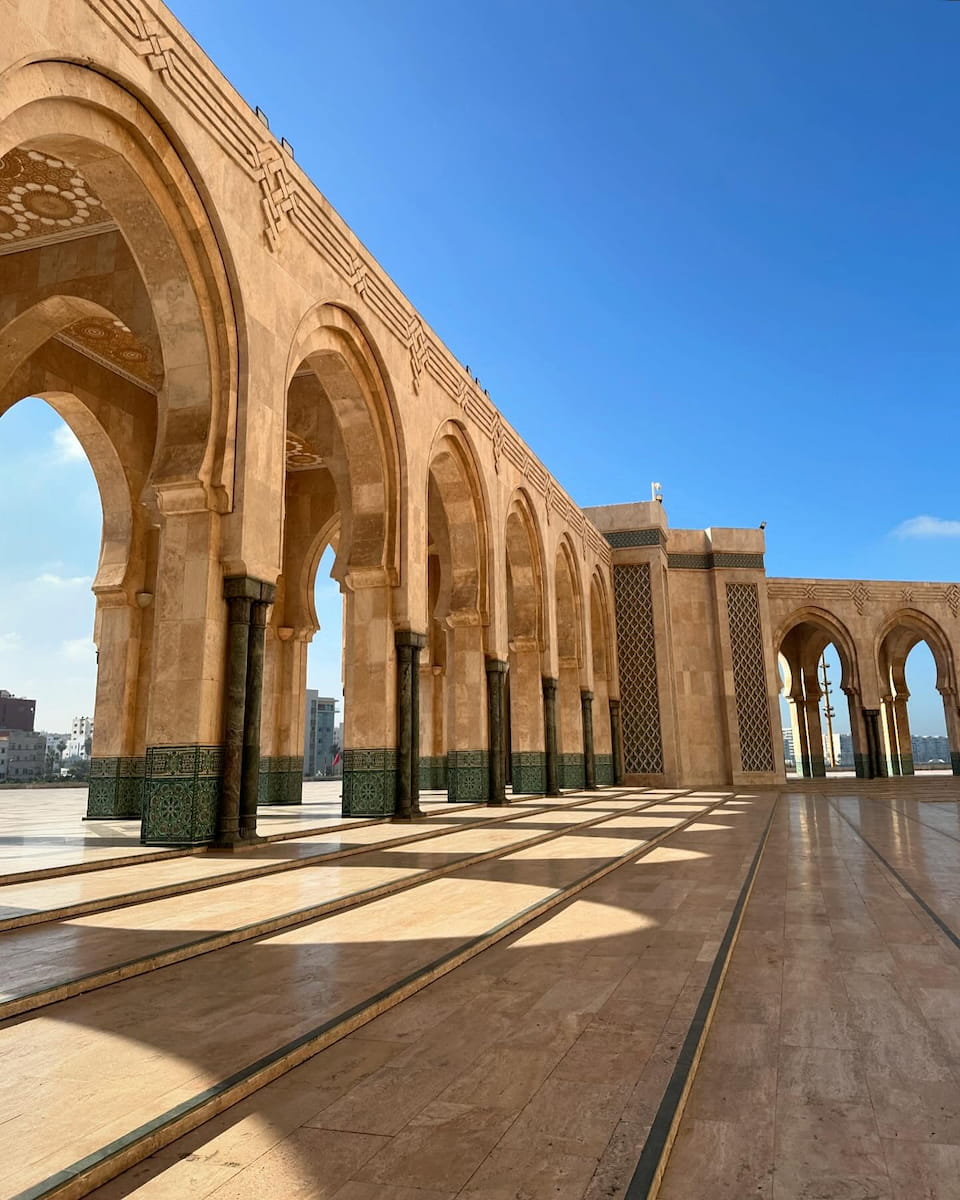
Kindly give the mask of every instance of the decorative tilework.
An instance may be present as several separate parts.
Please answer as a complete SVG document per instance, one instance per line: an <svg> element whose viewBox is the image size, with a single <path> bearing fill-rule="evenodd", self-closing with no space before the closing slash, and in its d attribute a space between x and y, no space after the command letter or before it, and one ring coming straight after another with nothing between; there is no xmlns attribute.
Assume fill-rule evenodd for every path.
<svg viewBox="0 0 960 1200"><path fill-rule="evenodd" d="M559 780L561 789L585 790L585 774L584 755L576 753L561 753L559 757Z"/></svg>
<svg viewBox="0 0 960 1200"><path fill-rule="evenodd" d="M144 757L99 757L91 760L86 819L128 819L141 817L145 762Z"/></svg>
<svg viewBox="0 0 960 1200"><path fill-rule="evenodd" d="M367 749L344 749L343 754L343 777L342 816L392 816L395 810L396 793L397 753L395 748L371 748Z"/></svg>
<svg viewBox="0 0 960 1200"><path fill-rule="evenodd" d="M511 754L511 769L512 789L514 794L544 794L546 789L546 754L538 751L521 751Z"/></svg>
<svg viewBox="0 0 960 1200"><path fill-rule="evenodd" d="M703 570L731 568L764 570L764 559L762 554L716 552L709 553L668 553L668 565L670 569Z"/></svg>
<svg viewBox="0 0 960 1200"><path fill-rule="evenodd" d="M449 802L476 803L485 802L489 797L489 758L487 750L467 750L463 751L449 751L447 755L447 794Z"/></svg>
<svg viewBox="0 0 960 1200"><path fill-rule="evenodd" d="M595 759L596 783L600 786L612 786L614 783L614 764L612 755L596 754Z"/></svg>
<svg viewBox="0 0 960 1200"><path fill-rule="evenodd" d="M663 758L650 569L648 563L614 566L614 580L622 730L624 749L624 770L629 774L663 774Z"/></svg>
<svg viewBox="0 0 960 1200"><path fill-rule="evenodd" d="M663 544L664 538L662 532L659 528L650 528L647 529L608 532L603 535L610 546L615 549L649 546L658 546Z"/></svg>
<svg viewBox="0 0 960 1200"><path fill-rule="evenodd" d="M911 776L915 774L914 762L912 753L908 753L900 755L900 762L901 774L905 776Z"/></svg>
<svg viewBox="0 0 960 1200"><path fill-rule="evenodd" d="M302 786L303 760L301 756L267 756L260 759L260 771L258 805L295 805L302 803Z"/></svg>
<svg viewBox="0 0 960 1200"><path fill-rule="evenodd" d="M726 584L726 591L740 751L741 769L745 772L771 772L775 771L764 663L764 654L757 585L753 584Z"/></svg>
<svg viewBox="0 0 960 1200"><path fill-rule="evenodd" d="M149 747L146 752L143 814L140 840L145 844L200 844L210 842L215 838L222 784L223 750L218 746Z"/></svg>
<svg viewBox="0 0 960 1200"><path fill-rule="evenodd" d="M447 762L446 755L440 756L421 756L419 762L419 787L424 790L446 790L447 784Z"/></svg>

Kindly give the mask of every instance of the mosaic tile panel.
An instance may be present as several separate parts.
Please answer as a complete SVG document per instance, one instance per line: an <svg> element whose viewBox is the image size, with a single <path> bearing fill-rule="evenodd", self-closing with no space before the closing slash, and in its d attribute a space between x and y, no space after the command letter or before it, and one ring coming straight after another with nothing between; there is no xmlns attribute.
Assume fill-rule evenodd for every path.
<svg viewBox="0 0 960 1200"><path fill-rule="evenodd" d="M144 779L145 761L144 757L101 757L91 759L86 816L86 820L105 819L128 819L141 817Z"/></svg>
<svg viewBox="0 0 960 1200"><path fill-rule="evenodd" d="M397 753L395 748L370 748L366 749L346 749L343 753L343 774L342 815L347 816L392 816L395 810L396 795Z"/></svg>
<svg viewBox="0 0 960 1200"><path fill-rule="evenodd" d="M559 756L559 784L562 789L584 790L585 785L585 775L584 754L562 753Z"/></svg>
<svg viewBox="0 0 960 1200"><path fill-rule="evenodd" d="M658 527L645 529L608 532L604 534L605 539L612 548L629 548L662 545L664 540L662 532Z"/></svg>
<svg viewBox="0 0 960 1200"><path fill-rule="evenodd" d="M419 762L419 785L422 790L446 790L447 784L447 762L446 755L440 756L421 756Z"/></svg>
<svg viewBox="0 0 960 1200"><path fill-rule="evenodd" d="M651 580L649 564L631 564L614 566L614 580L624 768L627 774L662 774L664 769L659 705Z"/></svg>
<svg viewBox="0 0 960 1200"><path fill-rule="evenodd" d="M544 794L546 789L546 754L538 751L521 751L511 754L511 768L512 788L513 794Z"/></svg>
<svg viewBox="0 0 960 1200"><path fill-rule="evenodd" d="M218 746L150 747L146 752L143 813L140 840L145 844L201 844L213 841L216 833L218 811L222 788L223 750Z"/></svg>
<svg viewBox="0 0 960 1200"><path fill-rule="evenodd" d="M448 800L453 803L479 803L487 801L489 797L489 758L487 750L463 750L461 751L449 751L447 755L447 790Z"/></svg>
<svg viewBox="0 0 960 1200"><path fill-rule="evenodd" d="M281 805L300 804L302 800L302 773L303 759L299 756L261 756L258 805Z"/></svg>
<svg viewBox="0 0 960 1200"><path fill-rule="evenodd" d="M773 772L775 768L764 663L764 654L757 585L753 584L726 584L726 591L740 751L741 769L745 772Z"/></svg>
<svg viewBox="0 0 960 1200"><path fill-rule="evenodd" d="M595 757L595 765L596 781L598 786L612 786L614 783L614 770L613 755L597 754Z"/></svg>

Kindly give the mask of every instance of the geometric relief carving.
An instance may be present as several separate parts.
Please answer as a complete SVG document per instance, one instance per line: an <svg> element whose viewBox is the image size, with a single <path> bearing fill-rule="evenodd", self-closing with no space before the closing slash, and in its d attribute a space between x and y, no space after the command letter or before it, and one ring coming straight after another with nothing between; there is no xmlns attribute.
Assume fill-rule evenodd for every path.
<svg viewBox="0 0 960 1200"><path fill-rule="evenodd" d="M114 227L100 200L75 168L61 160L35 150L12 149L0 161L0 243L20 246L38 240L46 241Z"/></svg>
<svg viewBox="0 0 960 1200"><path fill-rule="evenodd" d="M476 803L485 802L489 797L489 756L487 750L450 750L447 755L447 800L454 803Z"/></svg>
<svg viewBox="0 0 960 1200"><path fill-rule="evenodd" d="M757 586L753 584L727 584L727 602L741 762L743 772L773 772L774 762L764 664L764 655Z"/></svg>
<svg viewBox="0 0 960 1200"><path fill-rule="evenodd" d="M614 581L624 766L627 774L663 774L663 754L658 689L651 579L649 564L632 564L614 566Z"/></svg>
<svg viewBox="0 0 960 1200"><path fill-rule="evenodd" d="M394 748L366 748L362 749L344 749L342 758L343 772L342 812L344 816L388 816L395 812L397 753Z"/></svg>
<svg viewBox="0 0 960 1200"><path fill-rule="evenodd" d="M216 833L218 810L222 783L223 749L215 745L186 745L173 747L148 747L146 753L141 840L147 844L200 844L212 841Z"/></svg>

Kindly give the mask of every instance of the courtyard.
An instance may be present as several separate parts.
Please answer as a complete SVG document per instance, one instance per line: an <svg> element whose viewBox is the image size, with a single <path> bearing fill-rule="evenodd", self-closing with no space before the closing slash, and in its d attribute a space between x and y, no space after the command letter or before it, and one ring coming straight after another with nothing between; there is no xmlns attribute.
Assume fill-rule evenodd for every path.
<svg viewBox="0 0 960 1200"><path fill-rule="evenodd" d="M960 1157L957 844L960 840L959 785L943 777L869 782L851 779L766 789L611 789L547 799L522 796L506 809L447 804L442 792L425 796L422 822L341 821L334 784L306 785L302 810L269 816L266 842L235 854L143 848L124 826L81 821L83 790L4 792L0 1060L7 1118L0 1131L4 1196L262 1197L417 1200L463 1197L725 1197L954 1196Z"/></svg>

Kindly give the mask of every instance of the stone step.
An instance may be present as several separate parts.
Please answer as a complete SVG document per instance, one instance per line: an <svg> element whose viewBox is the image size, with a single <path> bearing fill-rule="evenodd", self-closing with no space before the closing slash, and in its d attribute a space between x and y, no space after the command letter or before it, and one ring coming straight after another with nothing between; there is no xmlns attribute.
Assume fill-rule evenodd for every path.
<svg viewBox="0 0 960 1200"><path fill-rule="evenodd" d="M655 834L636 825L642 816L616 815L599 828L561 834L545 856L538 846L502 852L493 860L266 938L239 945L62 1004L0 1029L0 1077L11 1116L0 1128L0 1184L7 1195L78 1197L230 1106L528 922L535 919L623 864L635 860L724 804L730 795L664 804L682 820Z"/></svg>
<svg viewBox="0 0 960 1200"><path fill-rule="evenodd" d="M594 793L559 807L534 806L488 818L483 810L472 825L443 828L357 848L348 855L357 860L341 871L332 868L330 859L295 864L302 867L326 866L320 875L307 874L294 880L276 879L274 871L229 884L186 908L175 896L127 904L120 929L114 919L64 921L7 934L1 941L6 970L0 994L0 1021L231 945L247 941L387 895L520 847L553 840L574 827L584 828L663 803L659 797L639 803ZM559 823L556 830L529 834L525 822ZM438 845L415 853L413 862L406 846L427 841ZM72 955L75 965L70 975L63 975ZM143 943L153 939L150 953L143 953ZM238 923L238 913L252 919ZM291 907L295 901L311 901Z"/></svg>

